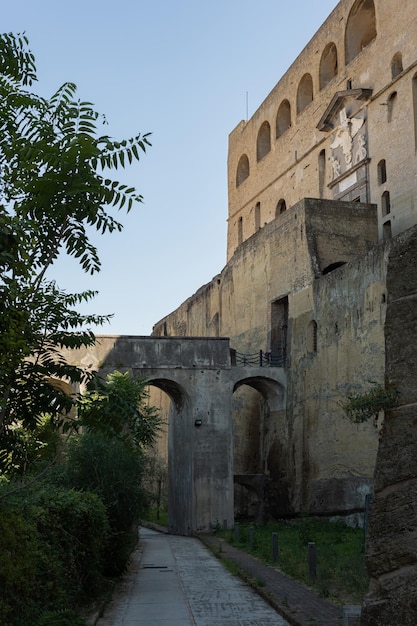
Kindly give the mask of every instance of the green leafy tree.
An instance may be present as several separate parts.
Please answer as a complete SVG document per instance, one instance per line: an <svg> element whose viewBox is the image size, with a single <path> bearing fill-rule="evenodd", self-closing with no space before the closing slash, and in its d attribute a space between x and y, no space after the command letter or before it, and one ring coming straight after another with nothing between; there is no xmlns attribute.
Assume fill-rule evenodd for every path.
<svg viewBox="0 0 417 626"><path fill-rule="evenodd" d="M100 270L100 258L89 233L120 231L123 227L109 212L124 208L128 211L143 199L134 189L111 178L112 171L138 160L149 144L148 134L140 135L118 142L98 131L106 119L95 111L92 104L78 99L76 85L67 82L49 98L41 97L30 90L36 78L36 64L25 36L4 33L0 38L0 374L0 470L14 467L15 433L17 425L29 432L36 429L45 412L58 424L63 414L69 413L75 398L65 394L52 381L62 379L75 383L84 381L87 375L80 369L65 362L60 355L60 349L92 345L95 339L89 327L104 323L109 316L82 315L76 310L79 304L95 296L94 290L70 295L47 278L47 271L61 253L75 257L85 272L92 274Z"/></svg>

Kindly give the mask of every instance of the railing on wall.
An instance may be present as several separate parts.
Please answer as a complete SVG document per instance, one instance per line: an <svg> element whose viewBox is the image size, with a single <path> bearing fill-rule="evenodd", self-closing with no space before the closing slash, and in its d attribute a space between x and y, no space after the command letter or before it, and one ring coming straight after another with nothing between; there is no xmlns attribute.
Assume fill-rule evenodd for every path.
<svg viewBox="0 0 417 626"><path fill-rule="evenodd" d="M261 367L285 367L287 363L286 354L284 349L270 352L260 350L256 353L247 354L236 351L238 350L231 349L231 360L232 366Z"/></svg>

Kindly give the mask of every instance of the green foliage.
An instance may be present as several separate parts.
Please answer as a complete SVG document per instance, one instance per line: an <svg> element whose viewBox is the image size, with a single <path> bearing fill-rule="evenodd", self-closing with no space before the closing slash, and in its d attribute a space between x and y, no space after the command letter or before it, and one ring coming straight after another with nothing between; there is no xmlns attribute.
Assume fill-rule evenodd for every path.
<svg viewBox="0 0 417 626"><path fill-rule="evenodd" d="M0 598L0 623L12 626L24 626L38 623L38 617L44 619L48 612L75 615L74 610L102 590L105 583L103 575L103 557L109 530L104 505L95 494L59 489L45 484L39 487L25 490L24 494L14 495L4 502L0 511L0 584L2 592ZM78 622L50 622L62 624Z"/></svg>
<svg viewBox="0 0 417 626"><path fill-rule="evenodd" d="M156 436L161 425L161 419L158 410L148 404L147 381L140 379L135 379L128 372L124 373L115 371L107 376L105 385L101 384L99 380L95 380L94 389L86 393L80 398L78 410L78 420L87 430L101 434L108 437L119 437L126 445L139 450L154 443Z"/></svg>
<svg viewBox="0 0 417 626"><path fill-rule="evenodd" d="M68 447L66 464L61 480L66 484L76 488L95 493L101 498L105 505L110 527L110 535L105 556L104 572L108 575L120 575L124 570L131 552L137 540L137 524L147 503L146 495L142 487L143 459L139 451L128 447L118 439L109 439L96 433L87 433L72 439Z"/></svg>
<svg viewBox="0 0 417 626"><path fill-rule="evenodd" d="M63 415L68 415L76 399L63 393L52 381L62 379L75 383L86 382L92 378L75 366L67 364L59 354L62 347L74 348L94 344L95 337L88 327L103 324L110 316L82 315L76 310L79 304L94 297L92 289L79 294L68 294L47 278L47 274L59 254L63 253L76 258L84 271L92 274L100 270L100 259L89 233L121 231L122 225L108 212L124 208L128 211L143 199L134 189L109 178L107 172L137 161L149 144L148 135L136 135L128 140L116 141L100 131L105 119L95 111L91 103L78 99L75 84L65 83L48 100L28 90L36 79L36 66L25 35L2 34L0 41L0 310L0 472L21 471L19 443L15 436L16 426L34 432L45 413L50 413L53 425L59 426Z"/></svg>
<svg viewBox="0 0 417 626"><path fill-rule="evenodd" d="M399 391L395 386L389 385L385 386L376 383L372 383L373 386L367 391L363 393L348 394L346 402L342 406L348 419L355 423L362 423L372 419L376 423L379 413L396 407L399 401Z"/></svg>
<svg viewBox="0 0 417 626"><path fill-rule="evenodd" d="M249 525L240 524L239 540L236 541L233 531L216 530L216 534L225 538L237 547L255 555L264 562L272 565L272 533L278 533L279 554L278 563L273 564L288 575L316 589L322 596L329 597L343 604L360 603L368 589L368 579L364 563L363 540L363 529L355 529L347 526L341 522L332 522L307 517L287 522L283 521L254 527L254 547L250 548L249 533ZM315 542L317 553L317 580L310 579L308 567L308 542Z"/></svg>

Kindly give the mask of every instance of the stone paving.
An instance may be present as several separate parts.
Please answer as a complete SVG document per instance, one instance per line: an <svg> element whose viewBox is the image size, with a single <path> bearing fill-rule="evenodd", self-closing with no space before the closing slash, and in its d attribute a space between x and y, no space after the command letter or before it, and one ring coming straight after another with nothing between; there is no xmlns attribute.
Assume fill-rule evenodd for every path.
<svg viewBox="0 0 417 626"><path fill-rule="evenodd" d="M112 601L105 609L103 616L96 621L97 626L287 626L289 622L285 621L275 610L247 585L227 571L224 567L198 539L163 534L141 527L139 548L134 553L129 572L115 591Z"/></svg>

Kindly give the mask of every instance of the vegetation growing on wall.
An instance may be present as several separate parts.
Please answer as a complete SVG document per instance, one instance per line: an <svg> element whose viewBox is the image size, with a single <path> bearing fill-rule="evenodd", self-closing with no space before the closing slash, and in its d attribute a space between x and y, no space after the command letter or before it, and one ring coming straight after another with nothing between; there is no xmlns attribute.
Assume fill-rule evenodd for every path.
<svg viewBox="0 0 417 626"><path fill-rule="evenodd" d="M345 402L342 406L348 419L355 423L361 423L372 420L376 424L379 414L384 411L391 409L398 405L399 397L398 389L394 386L386 386L372 382L372 386L367 392L348 394Z"/></svg>

